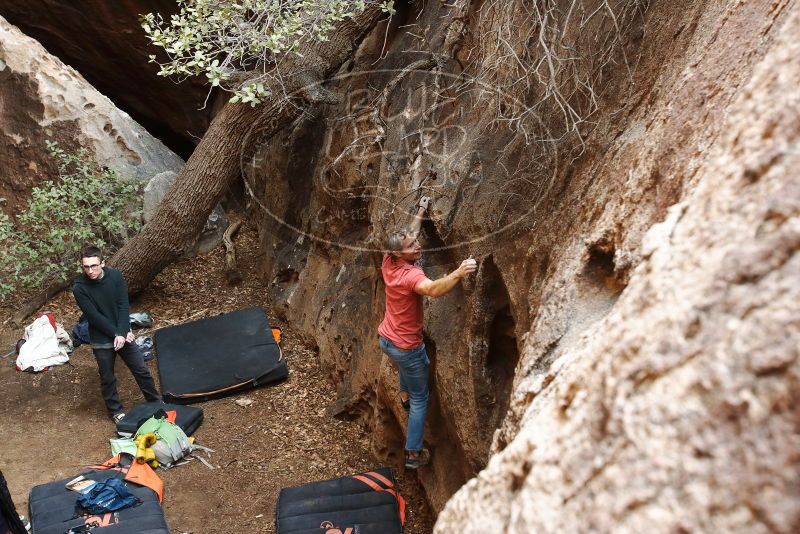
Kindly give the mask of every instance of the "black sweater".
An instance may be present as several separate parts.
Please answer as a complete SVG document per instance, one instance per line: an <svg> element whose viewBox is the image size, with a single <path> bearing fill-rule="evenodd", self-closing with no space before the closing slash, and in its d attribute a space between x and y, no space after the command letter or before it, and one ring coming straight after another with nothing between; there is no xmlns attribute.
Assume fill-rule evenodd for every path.
<svg viewBox="0 0 800 534"><path fill-rule="evenodd" d="M105 267L103 277L97 280L92 280L84 275L79 276L74 283L72 290L78 305L84 314L89 324L89 337L93 347L112 347L115 336L126 336L130 330L129 303L126 284L120 271L109 267Z"/></svg>

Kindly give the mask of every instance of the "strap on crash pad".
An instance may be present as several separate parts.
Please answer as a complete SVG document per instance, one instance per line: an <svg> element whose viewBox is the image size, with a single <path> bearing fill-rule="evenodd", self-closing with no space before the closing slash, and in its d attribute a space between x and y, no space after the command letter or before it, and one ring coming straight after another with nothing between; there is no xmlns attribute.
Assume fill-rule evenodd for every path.
<svg viewBox="0 0 800 534"><path fill-rule="evenodd" d="M396 490L392 489L394 486L390 480L376 472L368 472L361 475L354 475L351 477L367 485L375 491L384 491L394 496L398 503L401 525L405 525L405 521L406 503L403 497ZM372 477L388 487L383 488L378 482L368 477Z"/></svg>

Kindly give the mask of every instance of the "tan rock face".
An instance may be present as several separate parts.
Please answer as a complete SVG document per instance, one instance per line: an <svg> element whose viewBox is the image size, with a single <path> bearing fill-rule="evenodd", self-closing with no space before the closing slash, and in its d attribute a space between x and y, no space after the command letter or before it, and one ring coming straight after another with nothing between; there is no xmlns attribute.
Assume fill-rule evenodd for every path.
<svg viewBox="0 0 800 534"><path fill-rule="evenodd" d="M439 50L456 35L464 35L455 52L461 64L448 64L444 72L468 71L487 59L474 35L492 21L430 1L421 12L401 12L389 28L378 28L330 88L343 98L334 109L318 109L265 146L245 173L263 205L264 273L272 279L275 308L317 345L322 363L339 386L329 412L362 420L373 432L373 450L391 464L400 460L406 418L397 400L397 375L377 348L376 331L384 306L377 245L384 229L402 219L421 193L435 196L431 219L424 227L428 247L424 267L431 279L445 274L470 253L480 261L478 275L448 295L425 303L426 342L432 357L432 397L425 437L434 451L434 464L418 474L435 509L441 510L437 532L708 531L794 531L800 523L798 500L797 356L800 339L798 208L798 43L798 3L652 2L643 18L631 25L624 52L636 69L611 68L596 88L600 106L582 152L548 151L495 123L496 111L464 87L424 71L397 80L402 68L419 58L408 50Z"/></svg>
<svg viewBox="0 0 800 534"><path fill-rule="evenodd" d="M158 12L167 18L178 10L175 0L132 0L64 2L59 0L4 0L0 6L0 15L19 28L27 35L37 40L52 54L75 69L103 94L111 97L117 106L129 113L150 132L183 157L187 157L208 126L213 105L204 106L208 90L201 79L193 79L179 85L169 79L157 76L158 67L148 62L148 55L156 53L158 49L150 47L138 19L143 13Z"/></svg>
<svg viewBox="0 0 800 534"><path fill-rule="evenodd" d="M38 43L0 17L0 145L0 160L5 165L0 180L0 196L6 198L9 212L22 207L31 187L57 176L57 167L47 152L46 141L56 141L63 149L74 150L83 147L89 151L98 164L118 170L124 176L146 180L161 172L179 170L183 161L95 89L77 72L50 54Z"/></svg>
<svg viewBox="0 0 800 534"><path fill-rule="evenodd" d="M800 164L800 45L800 10L794 5L782 26L776 23L770 46L719 121L721 135L702 158L679 203L670 207L665 221L650 228L639 249L643 258L633 271L629 283L609 314L577 343L564 350L549 371L545 388L538 375L517 376L514 406L520 419L503 429L509 446L492 458L487 468L448 503L437 523L436 532L514 532L641 531L791 532L800 525L797 410L800 337L800 184L796 170ZM531 336L523 349L523 366L538 357Z"/></svg>

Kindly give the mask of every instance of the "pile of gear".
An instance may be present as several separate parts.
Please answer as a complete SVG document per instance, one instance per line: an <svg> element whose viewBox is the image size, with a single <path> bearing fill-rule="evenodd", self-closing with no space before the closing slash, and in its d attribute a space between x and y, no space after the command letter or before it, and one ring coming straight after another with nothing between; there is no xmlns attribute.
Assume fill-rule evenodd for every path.
<svg viewBox="0 0 800 534"><path fill-rule="evenodd" d="M17 341L14 351L16 357L15 364L17 370L26 372L37 373L46 371L51 367L68 363L73 350L83 344L89 344L88 322L82 315L69 334L60 322L56 322L53 312L44 312L29 325L25 327L23 337ZM130 313L131 328L148 328L152 326L152 318L148 311ZM142 351L145 361L153 360L153 339L148 336L137 336L134 341Z"/></svg>
<svg viewBox="0 0 800 534"><path fill-rule="evenodd" d="M17 357L15 363L17 370L29 372L41 372L46 370L50 367L63 364L69 362L69 356L73 351L73 343L70 337L61 324L56 322L54 316L51 312L45 312L25 328L23 337L17 343L15 349Z"/></svg>
<svg viewBox="0 0 800 534"><path fill-rule="evenodd" d="M196 459L211 469L215 469L198 451L209 455L215 451L201 446L191 436L203 421L203 409L187 404L235 394L240 391L279 382L289 375L280 345L280 331L271 327L263 308L249 308L158 330L154 335L157 350L162 396L174 405L158 400L142 403L113 417L118 436L109 440L113 457L102 464L91 466L75 477L36 486L31 490L28 502L33 534L79 534L107 528L116 534L170 534L162 507L164 486L156 470L172 468ZM391 469L381 467L362 473L280 489L275 516L277 534L316 532L322 533L402 534L405 520L405 504ZM44 346L39 340L46 338L52 350L52 341L63 337L51 314L44 314L27 329L23 348ZM0 516L12 534L26 534L8 497L8 506L0 510ZM130 314L132 326L151 326L149 315ZM84 342L82 328L80 322L73 331L75 342ZM4 525L0 520L0 534L7 534Z"/></svg>
<svg viewBox="0 0 800 534"><path fill-rule="evenodd" d="M159 407L156 412L150 417L140 421L133 435L110 440L112 454L128 454L134 457L137 462L150 465L154 469L158 467L167 468L172 467L196 450L213 451L196 443L193 438L188 437L184 429L176 424L177 410L167 410ZM124 428L128 426L131 417L136 417L136 409L120 421L120 425ZM145 403L139 406L155 407L158 403ZM199 410L198 408L175 406L173 408ZM123 435L128 433L123 431L117 431Z"/></svg>
<svg viewBox="0 0 800 534"><path fill-rule="evenodd" d="M210 453L214 451L198 444L189 436L202 422L202 408L150 402L138 405L118 423L118 434L122 437L109 439L113 457L102 464L90 466L79 476L34 487L29 497L29 507L36 534L78 534L114 525L114 532L131 534L145 531L154 534L168 534L169 530L161 506L164 490L163 483L156 473L157 468L168 469L188 461L195 451L200 450Z"/></svg>

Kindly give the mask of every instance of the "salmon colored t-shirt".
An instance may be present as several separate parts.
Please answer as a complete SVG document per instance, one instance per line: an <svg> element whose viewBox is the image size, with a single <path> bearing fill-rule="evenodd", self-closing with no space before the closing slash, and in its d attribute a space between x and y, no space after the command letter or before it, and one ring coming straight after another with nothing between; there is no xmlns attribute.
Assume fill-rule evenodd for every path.
<svg viewBox="0 0 800 534"><path fill-rule="evenodd" d="M427 278L422 269L401 259L392 259L391 255L386 255L383 259L381 270L385 285L386 299L385 316L378 330L379 334L388 339L399 348L410 349L418 347L423 341L423 311L422 296L413 292L418 284Z"/></svg>

